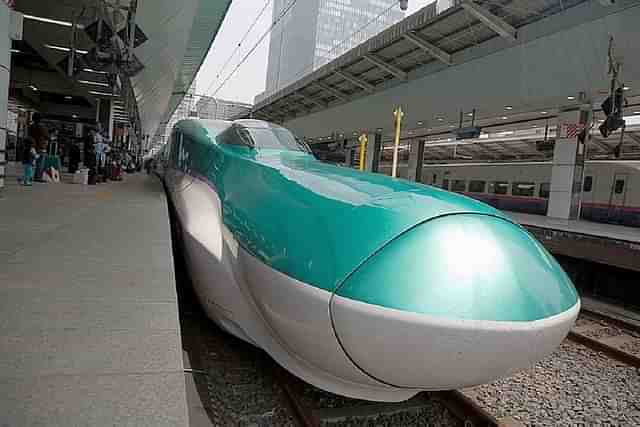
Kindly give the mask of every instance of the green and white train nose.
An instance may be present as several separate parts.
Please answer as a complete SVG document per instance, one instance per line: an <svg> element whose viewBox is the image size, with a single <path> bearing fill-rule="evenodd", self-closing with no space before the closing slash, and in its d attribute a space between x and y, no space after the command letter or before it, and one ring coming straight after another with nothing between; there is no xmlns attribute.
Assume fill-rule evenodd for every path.
<svg viewBox="0 0 640 427"><path fill-rule="evenodd" d="M330 307L335 333L345 353L366 374L391 386L425 389L453 389L487 382L530 366L555 350L573 325L579 310L579 301L576 290L563 270L541 245L521 227L499 217L481 214L452 214L434 218L418 225L397 237L360 265L335 291Z"/></svg>

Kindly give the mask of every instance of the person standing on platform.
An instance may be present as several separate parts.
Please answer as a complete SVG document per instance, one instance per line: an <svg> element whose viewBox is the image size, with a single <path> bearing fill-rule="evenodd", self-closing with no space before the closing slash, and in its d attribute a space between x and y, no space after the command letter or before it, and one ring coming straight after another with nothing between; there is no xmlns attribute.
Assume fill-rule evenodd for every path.
<svg viewBox="0 0 640 427"><path fill-rule="evenodd" d="M37 155L36 151L31 140L25 140L25 145L23 154L22 159L23 169L23 173L22 184L26 186L32 186L33 180L33 170Z"/></svg>
<svg viewBox="0 0 640 427"><path fill-rule="evenodd" d="M69 150L69 164L68 169L69 173L74 173L78 170L81 156L80 148L77 143L71 142Z"/></svg>
<svg viewBox="0 0 640 427"><path fill-rule="evenodd" d="M35 181L44 182L42 177L45 167L45 163L49 136L47 128L40 122L41 118L40 113L34 113L32 119L32 123L29 129L29 136L35 146L35 149L38 154L36 161Z"/></svg>

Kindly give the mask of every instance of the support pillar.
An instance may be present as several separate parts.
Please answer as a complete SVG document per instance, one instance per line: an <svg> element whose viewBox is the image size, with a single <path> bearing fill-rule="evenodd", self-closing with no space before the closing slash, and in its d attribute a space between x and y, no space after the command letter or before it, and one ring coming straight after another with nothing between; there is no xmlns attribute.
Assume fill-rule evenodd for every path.
<svg viewBox="0 0 640 427"><path fill-rule="evenodd" d="M365 163L365 171L372 172L378 172L378 167L380 154L381 144L381 133L371 133L367 135L368 141L366 152Z"/></svg>
<svg viewBox="0 0 640 427"><path fill-rule="evenodd" d="M592 112L590 106L584 110L562 111L558 114L557 135L554 149L549 201L547 216L562 219L578 219L580 214L581 195L586 142L579 139L580 129L587 128L591 120Z"/></svg>
<svg viewBox="0 0 640 427"><path fill-rule="evenodd" d="M424 151L425 143L423 139L418 141L412 141L410 144L410 150L408 166L407 179L412 181L422 182L422 171L424 160Z"/></svg>

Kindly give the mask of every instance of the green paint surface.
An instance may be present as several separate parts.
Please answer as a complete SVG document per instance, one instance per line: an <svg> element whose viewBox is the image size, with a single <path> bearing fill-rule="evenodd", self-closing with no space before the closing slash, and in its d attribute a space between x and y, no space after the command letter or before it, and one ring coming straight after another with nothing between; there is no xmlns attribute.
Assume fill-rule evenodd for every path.
<svg viewBox="0 0 640 427"><path fill-rule="evenodd" d="M224 222L244 248L269 266L298 280L328 291L334 291L349 277L338 291L339 295L384 306L423 313L445 313L455 301L454 296L440 304L436 300L422 301L446 293L447 275L443 269L449 260L442 255L448 244L448 232L479 228L478 239L496 244L497 251L518 247L519 262L506 255L505 269L495 275L475 273L480 285L472 289L473 278L468 278L466 288L453 281L448 285L456 289L455 296L470 292L477 298L498 296L487 284L492 283L495 290L508 285L503 297L514 294L516 287L521 293L531 292L531 299L521 298L517 302L540 304L535 297L541 288L535 284L542 267L515 272L516 267L547 262L557 268L544 277L558 281L550 289L563 288L562 295L575 294L573 287L555 261L520 227L511 223L496 209L470 198L418 183L326 164L303 152L269 149L259 149L218 143L215 137L222 129L217 122L185 120L175 126L183 134L179 144L172 144L169 160L173 167L189 174L202 176L214 187L222 202ZM513 310L499 314L479 308L463 308L456 312L462 318L516 318L522 320L553 312L556 308ZM457 280L460 272L468 268L468 262L460 258L450 277ZM549 307L565 307L565 300L559 303L548 302ZM425 263L423 257L428 252L436 261ZM527 277L530 273L531 286L527 292ZM557 291L545 294L556 299ZM520 281L512 285L514 277Z"/></svg>

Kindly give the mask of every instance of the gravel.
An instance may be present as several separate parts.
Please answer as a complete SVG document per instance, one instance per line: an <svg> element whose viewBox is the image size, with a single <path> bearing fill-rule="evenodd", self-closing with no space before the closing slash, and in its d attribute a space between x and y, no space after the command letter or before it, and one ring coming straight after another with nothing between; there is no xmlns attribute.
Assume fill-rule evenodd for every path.
<svg viewBox="0 0 640 427"><path fill-rule="evenodd" d="M603 326L596 329L588 330L581 333L591 338L598 339L609 337L616 336L623 334L623 332L621 329L614 326Z"/></svg>
<svg viewBox="0 0 640 427"><path fill-rule="evenodd" d="M636 369L614 361L599 353L566 340L556 352L531 368L512 377L500 380L493 383L464 390L466 394L473 398L483 407L489 410L498 418L510 416L530 426L640 426L640 373Z"/></svg>
<svg viewBox="0 0 640 427"><path fill-rule="evenodd" d="M636 338L625 343L620 346L622 350L635 355L640 356L640 339Z"/></svg>

